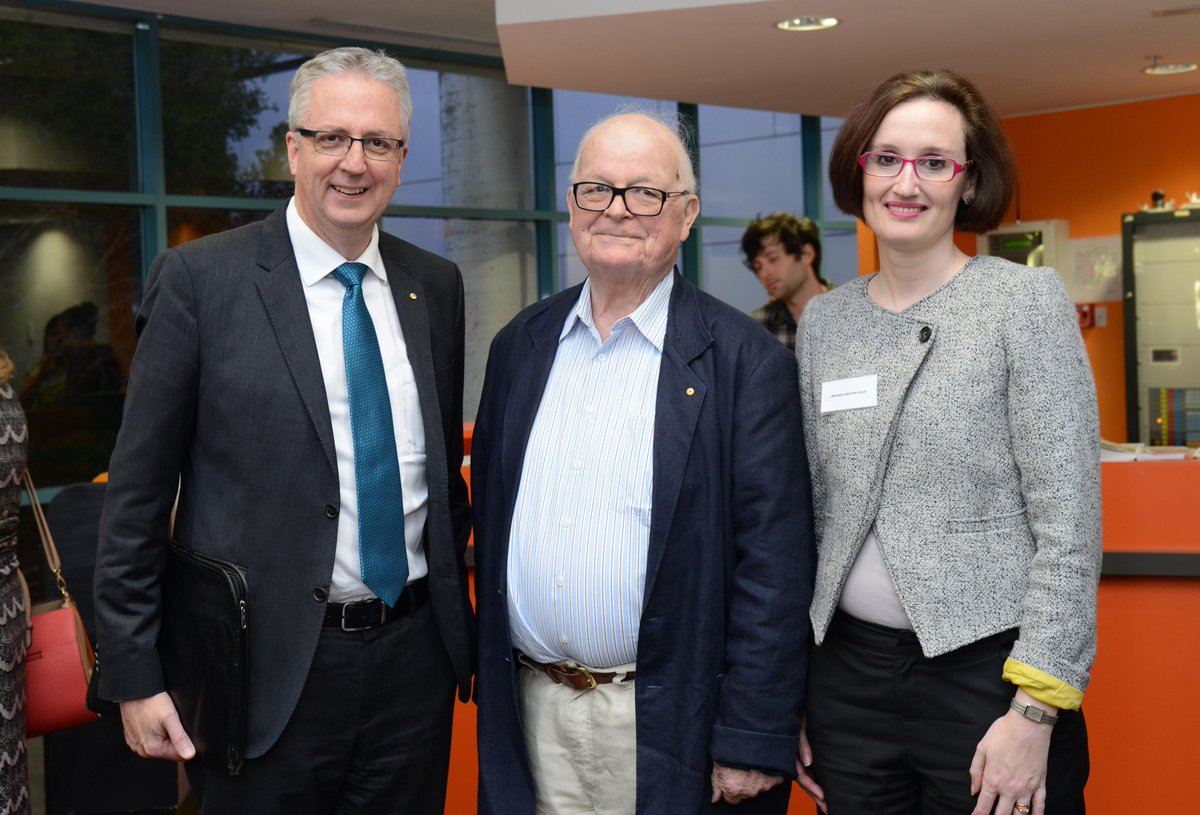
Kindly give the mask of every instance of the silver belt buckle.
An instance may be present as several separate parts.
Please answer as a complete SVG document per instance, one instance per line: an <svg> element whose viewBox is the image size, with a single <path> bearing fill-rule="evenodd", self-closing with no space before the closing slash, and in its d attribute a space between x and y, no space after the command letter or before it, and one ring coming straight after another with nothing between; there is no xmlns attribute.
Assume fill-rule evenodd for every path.
<svg viewBox="0 0 1200 815"><path fill-rule="evenodd" d="M378 625L382 625L387 620L387 606L380 600L368 600L344 604L342 609L341 624L341 630L348 632L354 632L368 630L376 626L370 625L351 626L347 624L347 610L353 606L362 607L368 606L377 601L380 606L380 617Z"/></svg>

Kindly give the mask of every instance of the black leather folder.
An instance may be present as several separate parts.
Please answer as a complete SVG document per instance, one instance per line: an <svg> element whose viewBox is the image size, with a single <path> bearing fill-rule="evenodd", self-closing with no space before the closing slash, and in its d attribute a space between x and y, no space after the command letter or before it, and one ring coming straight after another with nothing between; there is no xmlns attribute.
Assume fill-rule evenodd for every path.
<svg viewBox="0 0 1200 815"><path fill-rule="evenodd" d="M247 686L246 643L247 584L244 568L172 542L169 546L162 596L163 614L159 645L166 687L175 704L184 728L196 747L198 761L234 776L240 772L244 758Z"/></svg>

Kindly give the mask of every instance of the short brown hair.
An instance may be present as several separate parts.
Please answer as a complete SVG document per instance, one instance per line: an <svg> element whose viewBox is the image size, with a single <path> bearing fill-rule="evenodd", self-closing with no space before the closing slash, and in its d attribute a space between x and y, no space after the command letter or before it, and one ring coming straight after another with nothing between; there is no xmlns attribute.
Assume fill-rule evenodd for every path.
<svg viewBox="0 0 1200 815"><path fill-rule="evenodd" d="M898 73L883 82L848 115L837 136L829 159L829 173L834 200L841 210L862 219L863 180L858 158L867 149L886 114L899 104L916 99L930 99L948 103L963 117L966 157L974 162L968 170L975 182L975 197L970 205L959 203L954 224L958 229L977 233L996 228L1007 211L1017 185L1016 160L998 120L973 84L957 73L944 69L935 71L922 70Z"/></svg>
<svg viewBox="0 0 1200 815"><path fill-rule="evenodd" d="M0 383L5 383L11 378L14 369L14 365L4 349L0 349Z"/></svg>
<svg viewBox="0 0 1200 815"><path fill-rule="evenodd" d="M762 241L767 237L776 236L787 253L796 258L800 258L804 245L811 245L814 249L812 268L817 281L830 288L829 282L820 273L821 253L821 245L819 231L815 223L809 217L800 217L790 212L779 211L766 216L758 214L748 226L741 239L741 246L746 266L753 271L753 261L762 252Z"/></svg>

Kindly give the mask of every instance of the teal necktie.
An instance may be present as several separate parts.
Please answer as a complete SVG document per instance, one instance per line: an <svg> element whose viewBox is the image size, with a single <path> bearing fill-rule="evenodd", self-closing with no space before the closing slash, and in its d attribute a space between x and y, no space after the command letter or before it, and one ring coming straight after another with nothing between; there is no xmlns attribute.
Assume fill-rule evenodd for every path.
<svg viewBox="0 0 1200 815"><path fill-rule="evenodd" d="M360 263L346 262L336 268L332 274L346 287L343 303L344 355L354 455L362 581L387 605L394 607L408 579L402 493L394 429L383 363L374 325L366 306L361 283L369 267Z"/></svg>

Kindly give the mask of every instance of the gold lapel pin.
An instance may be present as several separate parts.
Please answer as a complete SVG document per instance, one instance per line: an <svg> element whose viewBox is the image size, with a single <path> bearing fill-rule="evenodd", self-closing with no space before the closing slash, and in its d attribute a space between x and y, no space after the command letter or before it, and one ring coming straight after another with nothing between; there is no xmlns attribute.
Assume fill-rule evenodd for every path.
<svg viewBox="0 0 1200 815"><path fill-rule="evenodd" d="M416 299L417 301L417 294L414 292L410 292L409 296L411 300L415 301Z"/></svg>
<svg viewBox="0 0 1200 815"><path fill-rule="evenodd" d="M688 397L693 396L695 393L695 389L691 387L688 387L685 392Z"/></svg>

